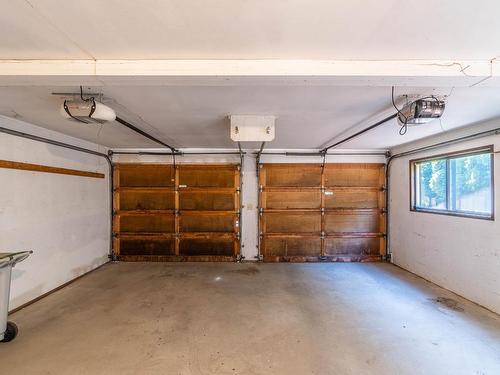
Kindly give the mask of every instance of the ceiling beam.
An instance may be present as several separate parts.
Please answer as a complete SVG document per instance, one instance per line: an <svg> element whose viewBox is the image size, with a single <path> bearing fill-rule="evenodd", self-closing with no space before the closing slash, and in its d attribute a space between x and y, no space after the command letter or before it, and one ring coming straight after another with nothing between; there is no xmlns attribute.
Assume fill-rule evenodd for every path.
<svg viewBox="0 0 500 375"><path fill-rule="evenodd" d="M304 85L308 84L350 86L418 86L429 87L448 86L465 87L477 85L486 86L500 86L500 61L494 60L455 61L449 60L363 60L352 61L344 60L0 60L0 85L54 85L58 86L86 84L99 86L114 85L186 85L190 84L219 85L273 83L277 84Z"/></svg>

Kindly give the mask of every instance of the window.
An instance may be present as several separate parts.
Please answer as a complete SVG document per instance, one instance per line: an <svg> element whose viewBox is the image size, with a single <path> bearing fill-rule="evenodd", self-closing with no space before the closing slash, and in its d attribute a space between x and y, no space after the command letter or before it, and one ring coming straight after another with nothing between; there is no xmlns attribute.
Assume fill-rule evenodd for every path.
<svg viewBox="0 0 500 375"><path fill-rule="evenodd" d="M415 211L432 212L452 215L467 216L480 218L493 219L493 147L487 147L458 153L411 161L412 181L412 196L411 209Z"/></svg>

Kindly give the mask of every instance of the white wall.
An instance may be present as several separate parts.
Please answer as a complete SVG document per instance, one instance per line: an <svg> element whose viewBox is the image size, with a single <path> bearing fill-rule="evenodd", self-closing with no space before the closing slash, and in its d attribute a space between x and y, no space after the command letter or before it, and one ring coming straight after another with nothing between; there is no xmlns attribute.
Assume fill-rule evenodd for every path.
<svg viewBox="0 0 500 375"><path fill-rule="evenodd" d="M109 194L108 165L104 158L6 134L0 132L0 159L96 172L104 173L106 178L102 179L0 168L0 251L6 252L28 250L34 250L33 255L13 269L10 309L15 308L99 266L107 261L109 245ZM105 152L104 148L16 120L0 116L0 126L57 140L98 151Z"/></svg>
<svg viewBox="0 0 500 375"><path fill-rule="evenodd" d="M253 150L248 150L244 158L243 175L243 202L242 253L246 261L255 261L258 253L258 240L257 236L258 228L258 191L256 167L256 159ZM240 163L239 155L201 155L199 156L189 156L177 157L176 163ZM385 163L385 157L369 155L363 156L329 155L326 162L333 163ZM171 163L173 159L169 156L135 155L113 155L113 162L136 162L149 163L160 162ZM261 159L261 163L321 163L322 159L318 157L299 157L268 155L263 155ZM200 151L194 149L188 150L186 148L185 152L196 151ZM273 152L279 152L283 150L273 150Z"/></svg>
<svg viewBox="0 0 500 375"><path fill-rule="evenodd" d="M416 212L410 212L409 171L409 160L429 156L493 144L497 151L500 146L500 135L495 135L393 160L391 168L390 187L390 250L392 251L394 263L466 298L500 314L500 222L498 218L500 214L500 198L498 193L500 185L500 161L495 153L495 211L497 218L493 221ZM393 153L407 150L495 127L500 127L500 121L493 121L432 139L401 147Z"/></svg>

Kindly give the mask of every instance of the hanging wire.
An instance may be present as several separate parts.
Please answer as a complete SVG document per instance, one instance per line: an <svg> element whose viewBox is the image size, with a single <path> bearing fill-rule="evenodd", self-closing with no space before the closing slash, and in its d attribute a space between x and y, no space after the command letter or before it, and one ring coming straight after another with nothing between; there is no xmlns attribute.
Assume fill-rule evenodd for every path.
<svg viewBox="0 0 500 375"><path fill-rule="evenodd" d="M400 128L399 133L401 135L405 135L408 129L408 125L407 123L408 119L407 118L400 110L396 105L395 103L394 96L394 86L392 86L391 95L392 104L393 106L396 110L398 114L398 119L401 119L401 116L404 120L403 123Z"/></svg>
<svg viewBox="0 0 500 375"><path fill-rule="evenodd" d="M446 131L444 127L443 126L441 118L439 118L439 121L440 127L443 133L444 132Z"/></svg>
<svg viewBox="0 0 500 375"><path fill-rule="evenodd" d="M82 101L87 101L85 102L93 100L94 98L93 96L89 98L85 99L83 96L83 88L80 84L80 97Z"/></svg>

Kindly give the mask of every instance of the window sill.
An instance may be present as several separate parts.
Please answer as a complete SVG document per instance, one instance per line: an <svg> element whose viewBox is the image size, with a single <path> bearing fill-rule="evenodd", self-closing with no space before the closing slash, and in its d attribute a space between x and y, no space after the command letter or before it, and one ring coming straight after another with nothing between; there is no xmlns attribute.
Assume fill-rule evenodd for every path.
<svg viewBox="0 0 500 375"><path fill-rule="evenodd" d="M494 214L490 214L484 215L479 214L465 213L452 211L427 209L413 207L409 210L412 212L435 214L449 216L453 216L457 217L477 219L491 221L495 221Z"/></svg>

